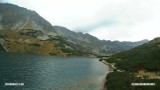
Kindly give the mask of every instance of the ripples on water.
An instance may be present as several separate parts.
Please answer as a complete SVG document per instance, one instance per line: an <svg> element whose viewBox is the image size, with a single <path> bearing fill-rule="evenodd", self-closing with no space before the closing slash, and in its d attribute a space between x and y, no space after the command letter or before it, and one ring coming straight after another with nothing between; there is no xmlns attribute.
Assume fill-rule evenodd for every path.
<svg viewBox="0 0 160 90"><path fill-rule="evenodd" d="M108 71L108 67L102 63L98 61L98 59L93 58L73 57L59 57L47 56L39 55L27 54L7 53L0 53L0 82L1 88L0 90L4 89L5 90L100 90L103 86L102 82L106 75ZM4 82L5 83L8 82L14 83L16 82L20 83L24 83L24 86L4 86Z"/></svg>

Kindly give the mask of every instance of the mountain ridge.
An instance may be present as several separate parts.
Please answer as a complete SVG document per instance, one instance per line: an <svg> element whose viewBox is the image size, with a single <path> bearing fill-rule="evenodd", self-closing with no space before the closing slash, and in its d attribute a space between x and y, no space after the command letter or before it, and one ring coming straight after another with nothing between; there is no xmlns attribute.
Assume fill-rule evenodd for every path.
<svg viewBox="0 0 160 90"><path fill-rule="evenodd" d="M131 49L132 48L147 42L149 41L145 39L145 40L134 42L122 41L124 42L116 41L104 40L100 40L97 38L87 33L84 34L80 32L74 32L64 27L58 26L53 26L57 32L58 34L59 35L68 39L69 40L73 39L71 40L75 43L81 44L83 47L88 48L90 49L88 50L93 50L90 52L94 52L98 54L103 52L107 52L106 51L110 53L114 53L122 51ZM90 45L91 43L92 45L92 46ZM105 54L107 53L103 53Z"/></svg>

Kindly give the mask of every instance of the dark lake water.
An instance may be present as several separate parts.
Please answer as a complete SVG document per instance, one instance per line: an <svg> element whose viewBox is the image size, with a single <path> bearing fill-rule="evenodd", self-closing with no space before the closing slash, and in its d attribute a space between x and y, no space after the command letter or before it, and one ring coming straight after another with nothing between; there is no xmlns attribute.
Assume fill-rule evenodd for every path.
<svg viewBox="0 0 160 90"><path fill-rule="evenodd" d="M103 81L108 71L109 71L107 66L100 62L95 58L74 57L60 57L48 56L29 54L8 53L0 53L0 90L101 90L103 87ZM6 86L5 83L24 83L24 85L20 86Z"/></svg>

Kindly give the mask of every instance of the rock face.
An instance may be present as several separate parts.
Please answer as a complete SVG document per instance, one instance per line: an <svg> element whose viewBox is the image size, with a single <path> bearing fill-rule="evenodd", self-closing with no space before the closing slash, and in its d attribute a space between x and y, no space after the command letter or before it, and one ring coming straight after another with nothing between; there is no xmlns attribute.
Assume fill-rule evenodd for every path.
<svg viewBox="0 0 160 90"><path fill-rule="evenodd" d="M53 26L47 21L42 17L38 15L35 11L33 11L20 7L16 5L8 4L2 4L1 2L0 7L0 42L1 51L16 52L22 52L37 53L41 54L62 55L108 55L127 50L147 42L147 40L142 41L138 42L128 42L110 41L100 40L93 36L89 34L84 34L80 32L78 33L72 31L64 27L60 26Z"/></svg>

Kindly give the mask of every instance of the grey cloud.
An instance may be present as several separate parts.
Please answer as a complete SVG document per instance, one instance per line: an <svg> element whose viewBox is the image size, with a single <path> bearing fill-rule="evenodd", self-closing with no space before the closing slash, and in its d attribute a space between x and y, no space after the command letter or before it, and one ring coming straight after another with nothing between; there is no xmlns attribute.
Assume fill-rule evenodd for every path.
<svg viewBox="0 0 160 90"><path fill-rule="evenodd" d="M99 28L104 27L108 27L117 25L119 23L115 20L111 19L105 19L101 20L95 21L97 23L93 23L79 27L74 29L74 31L79 32L81 32L86 33Z"/></svg>

